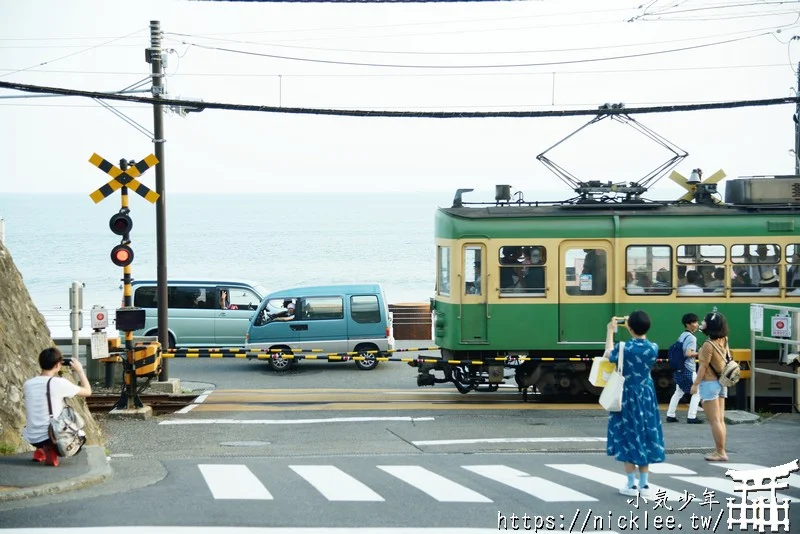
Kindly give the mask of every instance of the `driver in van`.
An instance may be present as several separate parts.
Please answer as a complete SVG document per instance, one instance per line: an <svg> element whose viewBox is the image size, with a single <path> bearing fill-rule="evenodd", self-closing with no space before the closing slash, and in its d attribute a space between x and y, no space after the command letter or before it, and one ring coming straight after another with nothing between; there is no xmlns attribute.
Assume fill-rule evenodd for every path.
<svg viewBox="0 0 800 534"><path fill-rule="evenodd" d="M281 320L288 321L294 319L295 309L295 303L290 300L284 300L283 305L284 309L274 314L268 314L268 318L271 322L271 320Z"/></svg>

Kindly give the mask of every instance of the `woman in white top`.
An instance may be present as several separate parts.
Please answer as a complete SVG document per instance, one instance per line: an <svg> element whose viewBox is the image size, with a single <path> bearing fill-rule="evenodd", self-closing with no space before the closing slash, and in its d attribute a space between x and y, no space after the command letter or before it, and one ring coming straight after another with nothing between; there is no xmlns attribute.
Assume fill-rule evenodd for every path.
<svg viewBox="0 0 800 534"><path fill-rule="evenodd" d="M54 445L50 439L48 433L50 418L47 396L47 386L49 381L50 400L53 416L57 417L64 408L64 399L77 396L84 397L90 396L92 392L90 383L80 363L77 358L71 360L70 366L78 375L80 382L80 386L58 375L63 366L63 355L57 347L50 347L42 351L39 356L39 364L42 370L40 374L26 381L23 386L27 423L23 431L23 438L37 448L32 459L38 462L44 462L48 465L58 466L58 456Z"/></svg>

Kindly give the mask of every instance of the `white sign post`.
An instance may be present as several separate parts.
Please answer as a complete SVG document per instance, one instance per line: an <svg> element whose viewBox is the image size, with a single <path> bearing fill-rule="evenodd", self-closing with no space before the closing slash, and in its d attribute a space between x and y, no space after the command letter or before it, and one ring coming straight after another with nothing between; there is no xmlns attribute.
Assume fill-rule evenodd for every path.
<svg viewBox="0 0 800 534"><path fill-rule="evenodd" d="M751 304L750 309L750 329L755 332L763 332L763 306L758 304Z"/></svg>

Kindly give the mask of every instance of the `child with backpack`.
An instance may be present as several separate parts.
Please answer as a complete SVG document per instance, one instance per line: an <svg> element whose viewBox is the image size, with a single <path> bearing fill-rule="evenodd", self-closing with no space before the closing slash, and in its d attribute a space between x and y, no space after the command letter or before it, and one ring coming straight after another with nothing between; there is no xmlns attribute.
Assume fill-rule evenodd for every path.
<svg viewBox="0 0 800 534"><path fill-rule="evenodd" d="M667 413L666 422L671 423L679 421L676 415L676 409L682 397L689 392L696 377L697 342L694 333L698 329L699 317L692 313L688 313L681 317L685 330L668 350L669 365L673 370L673 376L676 387L675 391L670 401ZM698 419L697 415L700 398L699 393L694 393L691 397L687 418L687 424L699 424L703 421Z"/></svg>

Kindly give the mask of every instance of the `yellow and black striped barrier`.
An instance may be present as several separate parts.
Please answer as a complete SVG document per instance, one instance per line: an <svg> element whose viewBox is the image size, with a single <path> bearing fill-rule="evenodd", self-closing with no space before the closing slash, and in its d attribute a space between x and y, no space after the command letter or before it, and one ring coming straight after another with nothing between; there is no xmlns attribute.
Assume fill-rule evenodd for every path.
<svg viewBox="0 0 800 534"><path fill-rule="evenodd" d="M454 365L470 364L475 365L481 365L497 362L517 361L522 362L529 361L558 362L591 362L593 358L585 357L572 357L566 358L522 356L516 357L499 356L482 360L445 360L428 356L420 356L412 358L402 358L380 355L402 352L432 351L441 349L435 346L431 347L396 349L384 351L372 351L325 353L323 349L255 349L233 348L188 348L168 349L163 352L163 358L213 358L217 359L232 358L269 360L280 353L281 358L289 360L358 361L369 359L363 354L378 355L373 358L379 362L402 362L433 363L442 362Z"/></svg>

